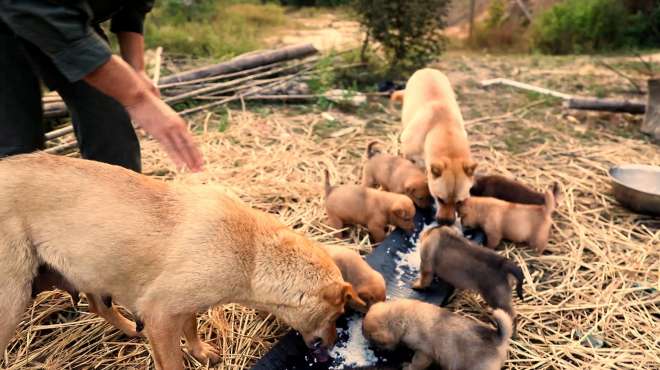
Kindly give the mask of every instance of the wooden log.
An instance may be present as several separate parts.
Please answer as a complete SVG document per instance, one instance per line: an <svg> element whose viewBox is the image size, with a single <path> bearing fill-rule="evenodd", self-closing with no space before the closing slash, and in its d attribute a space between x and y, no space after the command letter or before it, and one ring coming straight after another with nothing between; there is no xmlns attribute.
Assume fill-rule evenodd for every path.
<svg viewBox="0 0 660 370"><path fill-rule="evenodd" d="M44 135L45 139L45 140L49 140L60 137L73 132L74 130L72 125L68 125L68 126L63 127L49 132Z"/></svg>
<svg viewBox="0 0 660 370"><path fill-rule="evenodd" d="M535 86L528 84L504 78L496 78L489 80L485 80L481 82L481 87L488 87L494 85L500 85L498 84L506 85L520 89L535 92L541 94L553 96L562 99L569 99L573 96L563 93L557 91Z"/></svg>
<svg viewBox="0 0 660 370"><path fill-rule="evenodd" d="M565 106L570 109L602 111L613 112L622 112L636 114L644 114L645 110L645 104L641 102L637 101L621 99L609 99L587 98L571 98L566 101Z"/></svg>
<svg viewBox="0 0 660 370"><path fill-rule="evenodd" d="M205 78L210 76L235 72L277 62L295 59L299 59L319 52L312 44L300 44L283 48L256 53L251 53L243 55L228 61L209 66L160 78L160 84L166 84L183 81Z"/></svg>
<svg viewBox="0 0 660 370"><path fill-rule="evenodd" d="M77 141L72 141L74 142L70 142L58 145L44 150L44 152L51 154L58 154L69 151L73 149L77 148Z"/></svg>
<svg viewBox="0 0 660 370"><path fill-rule="evenodd" d="M43 118L47 119L62 118L66 117L68 115L68 111L66 105L62 102L55 102L53 103L49 103L43 104Z"/></svg>
<svg viewBox="0 0 660 370"><path fill-rule="evenodd" d="M649 79L647 82L648 90L647 107L642 125L641 126L641 131L652 136L655 140L660 142L660 79Z"/></svg>

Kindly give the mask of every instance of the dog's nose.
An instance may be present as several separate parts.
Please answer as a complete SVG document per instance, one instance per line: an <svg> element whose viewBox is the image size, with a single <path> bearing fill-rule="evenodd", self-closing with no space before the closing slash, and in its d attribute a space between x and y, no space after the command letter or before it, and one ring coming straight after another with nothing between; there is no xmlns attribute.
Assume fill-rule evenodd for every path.
<svg viewBox="0 0 660 370"><path fill-rule="evenodd" d="M437 221L440 226L450 226L454 224L455 223L455 219L439 218L437 218Z"/></svg>

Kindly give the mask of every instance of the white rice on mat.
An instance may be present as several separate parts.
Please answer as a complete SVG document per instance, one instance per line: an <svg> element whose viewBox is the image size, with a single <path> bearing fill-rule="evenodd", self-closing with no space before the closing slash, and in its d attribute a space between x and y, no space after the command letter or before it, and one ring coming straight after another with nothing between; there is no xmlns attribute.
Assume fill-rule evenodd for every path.
<svg viewBox="0 0 660 370"><path fill-rule="evenodd" d="M348 329L340 329L340 336L344 332L348 332L348 340L337 344L330 353L335 365L329 368L338 370L347 367L362 367L375 365L379 359L370 348L367 340L364 336L362 330L362 316L355 314L348 319Z"/></svg>

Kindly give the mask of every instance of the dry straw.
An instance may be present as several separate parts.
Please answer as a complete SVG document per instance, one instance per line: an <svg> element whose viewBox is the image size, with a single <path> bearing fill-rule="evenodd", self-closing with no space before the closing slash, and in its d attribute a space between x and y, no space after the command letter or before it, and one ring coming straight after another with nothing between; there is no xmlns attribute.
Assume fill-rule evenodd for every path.
<svg viewBox="0 0 660 370"><path fill-rule="evenodd" d="M512 343L507 369L627 369L659 369L660 365L660 294L659 257L660 234L658 220L633 214L618 205L611 195L606 169L614 163L637 162L660 165L660 151L653 145L637 139L626 139L600 130L597 140L584 141L541 120L525 118L546 109L536 103L506 114L468 120L468 128L481 172L509 174L539 189L548 188L553 181L560 181L565 196L557 212L548 251L541 255L528 248L506 244L501 252L524 267L526 300L514 302L520 317L518 336ZM315 113L249 113L231 110L220 115L210 112L193 117L192 124L207 159L206 171L200 174L175 173L155 143L147 140L143 146L146 173L166 181L222 184L254 207L277 214L284 222L313 238L366 251L370 248L363 230L354 231L346 242L332 239L323 225L322 172L327 167L334 183L358 182L365 145L378 139L385 149L396 152L397 113L381 106L366 119L333 111L333 118ZM148 344L144 339L127 339L97 316L88 313L84 301L75 308L67 296L54 292L40 295L26 312L18 332L3 358L7 369L89 369L142 369L153 365ZM271 316L235 305L225 305L200 315L200 334L206 340L220 347L224 359L219 369L244 369L264 354L287 329ZM536 132L544 140L514 154L500 146L508 127L518 124ZM484 304L476 294L460 293L449 308L484 319ZM186 354L188 368L207 368ZM227 131L217 131L229 120Z"/></svg>

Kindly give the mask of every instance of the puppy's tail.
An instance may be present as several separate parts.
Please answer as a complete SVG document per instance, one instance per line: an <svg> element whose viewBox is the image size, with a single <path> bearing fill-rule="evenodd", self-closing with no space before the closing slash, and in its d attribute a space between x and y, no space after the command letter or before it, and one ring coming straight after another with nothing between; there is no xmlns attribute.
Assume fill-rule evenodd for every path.
<svg viewBox="0 0 660 370"><path fill-rule="evenodd" d="M515 277L516 281L516 293L518 297L522 300L524 300L523 291L524 275L521 268L512 262L507 260L504 267L507 273Z"/></svg>
<svg viewBox="0 0 660 370"><path fill-rule="evenodd" d="M554 182L551 190L546 191L545 196L545 201L544 205L546 214L551 215L554 211L558 205L561 200L561 190L558 182Z"/></svg>
<svg viewBox="0 0 660 370"><path fill-rule="evenodd" d="M332 189L332 187L330 183L329 174L329 172L326 168L324 171L324 181L325 195L326 197L331 193Z"/></svg>
<svg viewBox="0 0 660 370"><path fill-rule="evenodd" d="M500 343L507 341L511 338L513 331L513 321L508 313L501 309L495 309L492 314L493 320L495 323L497 330L497 335Z"/></svg>
<svg viewBox="0 0 660 370"><path fill-rule="evenodd" d="M390 102L396 102L403 103L405 90L397 90L399 91L394 91L390 96Z"/></svg>
<svg viewBox="0 0 660 370"><path fill-rule="evenodd" d="M373 147L379 142L375 141L373 141L368 144L366 152L367 156L368 160L369 159L376 155L380 153L380 150L379 150Z"/></svg>

